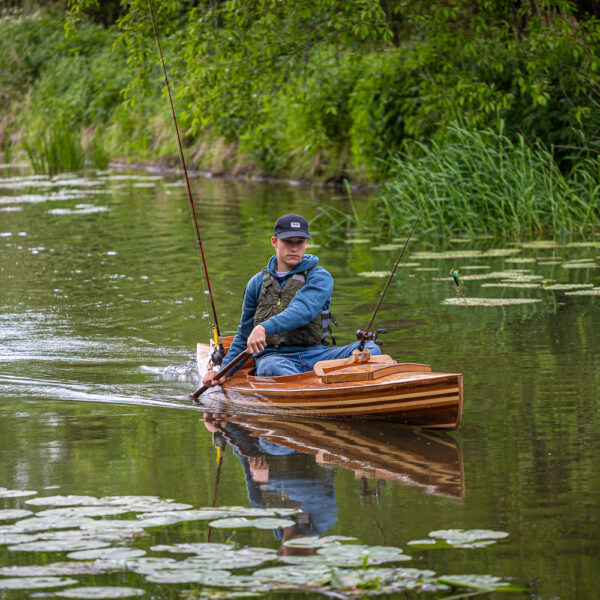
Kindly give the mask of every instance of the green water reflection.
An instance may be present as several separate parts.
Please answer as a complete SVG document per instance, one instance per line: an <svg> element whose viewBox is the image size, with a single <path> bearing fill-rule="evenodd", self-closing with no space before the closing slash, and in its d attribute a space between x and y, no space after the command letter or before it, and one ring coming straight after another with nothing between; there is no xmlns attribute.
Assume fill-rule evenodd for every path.
<svg viewBox="0 0 600 600"><path fill-rule="evenodd" d="M465 403L462 427L450 437L410 432L391 426L371 427L281 423L234 418L223 421L191 406L185 395L197 387L194 359L195 342L208 337L210 318L183 187L154 178L130 179L104 175L88 180L59 180L35 187L7 169L0 184L0 487L37 490L42 495L64 494L119 495L157 495L196 506L311 503L305 525L318 533L350 535L365 543L406 547L406 541L425 538L431 530L455 528L503 530L510 536L483 550L419 550L408 565L450 574L477 573L513 577L540 598L593 598L597 595L600 518L599 416L600 313L598 296L572 296L560 290L482 287L483 280L465 280L465 297L540 298L539 304L490 308L441 306L440 301L455 295L449 272L456 267L463 273L525 269L555 283L600 285L598 237L588 238L596 245L568 246L574 239L557 240L558 246L523 248L515 241L482 239L456 243L415 234L404 261L420 265L401 268L376 324L390 329L384 349L398 359L429 363L436 369L464 373ZM223 334L235 332L245 283L270 257L269 230L278 215L293 211L313 215L316 205L335 201L325 189L195 179L196 202ZM333 311L340 322L339 343L351 342L355 329L365 325L385 280L357 274L390 269L399 250L370 250L381 242L350 244L316 235L314 252L335 277ZM520 249L516 256L413 260L410 255L422 251L483 250L502 247ZM191 522L151 533L152 543L206 541L207 529ZM241 530L233 538L243 544L279 548L282 542L273 531ZM62 555L43 556L12 552L0 545L0 566L62 560ZM0 498L0 509L24 507L22 500ZM213 529L211 541L225 542L232 531ZM563 266L574 259L593 265L584 269ZM161 597L164 592L160 586L145 588ZM535 259L535 263L514 262L514 257ZM11 598L26 593L0 592ZM221 463L214 442L221 445Z"/></svg>

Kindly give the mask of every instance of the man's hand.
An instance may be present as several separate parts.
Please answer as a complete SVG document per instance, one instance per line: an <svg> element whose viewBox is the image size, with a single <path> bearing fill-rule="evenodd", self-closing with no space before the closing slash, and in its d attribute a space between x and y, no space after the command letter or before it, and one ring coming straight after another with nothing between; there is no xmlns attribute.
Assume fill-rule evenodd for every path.
<svg viewBox="0 0 600 600"><path fill-rule="evenodd" d="M226 377L224 376L220 378L216 379L217 371L211 369L207 371L207 372L203 378L202 383L211 387L218 385L222 385L226 381Z"/></svg>
<svg viewBox="0 0 600 600"><path fill-rule="evenodd" d="M251 353L255 354L263 350L266 346L266 335L264 327L260 325L255 326L247 340L247 350Z"/></svg>

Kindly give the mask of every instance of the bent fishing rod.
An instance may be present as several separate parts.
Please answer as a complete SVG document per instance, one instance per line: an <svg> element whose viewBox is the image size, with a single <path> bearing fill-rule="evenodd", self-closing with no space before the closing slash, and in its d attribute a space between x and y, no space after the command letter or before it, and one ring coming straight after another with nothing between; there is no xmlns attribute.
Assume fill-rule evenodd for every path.
<svg viewBox="0 0 600 600"><path fill-rule="evenodd" d="M357 348L359 352L363 351L367 341L373 341L380 346L383 342L377 340L378 335L387 333L387 329L378 329L374 334L371 330L376 316L381 306L386 293L398 267L409 241L420 218L427 202L435 185L431 185L426 197L406 239L403 247L378 301L371 318L366 328L357 330L356 335L358 341L360 342Z"/></svg>
<svg viewBox="0 0 600 600"><path fill-rule="evenodd" d="M151 1L152 0L148 0L148 4L155 37L159 53L171 110L178 144L180 160L186 183L188 199L195 228L197 242L206 280L214 320L212 329L215 348L211 357L213 364L217 366L221 364L225 354L222 338L219 327L217 315L204 252L190 183L177 119L168 76L157 25Z"/></svg>

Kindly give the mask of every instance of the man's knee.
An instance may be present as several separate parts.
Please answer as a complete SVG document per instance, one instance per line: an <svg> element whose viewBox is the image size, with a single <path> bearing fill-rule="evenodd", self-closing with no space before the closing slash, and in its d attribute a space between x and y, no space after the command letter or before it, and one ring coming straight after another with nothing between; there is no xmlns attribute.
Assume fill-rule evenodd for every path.
<svg viewBox="0 0 600 600"><path fill-rule="evenodd" d="M300 372L300 369L294 363L294 362L283 356L278 354L271 354L257 360L256 375L259 376L277 376L295 374Z"/></svg>
<svg viewBox="0 0 600 600"><path fill-rule="evenodd" d="M366 341L365 347L369 349L371 355L381 355L382 351L380 346L371 341L367 342Z"/></svg>

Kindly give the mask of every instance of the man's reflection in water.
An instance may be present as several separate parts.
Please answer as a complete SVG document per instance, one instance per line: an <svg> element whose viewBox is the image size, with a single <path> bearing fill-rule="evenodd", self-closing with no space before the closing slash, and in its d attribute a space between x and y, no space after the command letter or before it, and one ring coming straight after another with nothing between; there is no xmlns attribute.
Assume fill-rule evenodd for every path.
<svg viewBox="0 0 600 600"><path fill-rule="evenodd" d="M239 459L244 471L248 496L251 506L259 508L274 508L289 507L298 508L303 511L296 517L296 526L273 530L276 537L282 542L279 553L283 555L292 554L314 554L314 549L302 549L285 546L283 542L299 537L322 535L337 523L337 505L333 481L334 473L330 467L319 465L315 456L299 453L282 445L268 441L261 437L253 437L248 431L233 423L227 422L226 415L220 415L205 413L204 420L206 428L213 433L215 444L228 444Z"/></svg>

